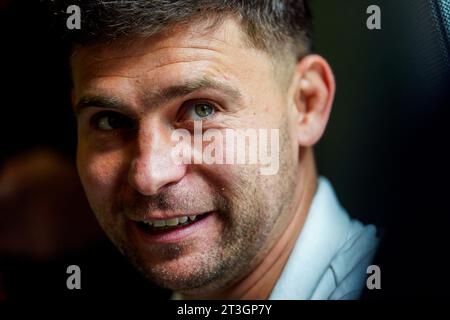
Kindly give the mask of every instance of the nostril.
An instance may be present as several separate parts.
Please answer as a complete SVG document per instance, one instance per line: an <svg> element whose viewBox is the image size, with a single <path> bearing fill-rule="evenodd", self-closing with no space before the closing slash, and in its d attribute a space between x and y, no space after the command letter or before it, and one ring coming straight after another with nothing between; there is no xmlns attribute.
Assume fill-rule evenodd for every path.
<svg viewBox="0 0 450 320"><path fill-rule="evenodd" d="M130 186L138 192L144 195L149 196L158 194L163 189L179 182L186 175L186 165L179 165L175 164L168 159L164 160L161 156L155 157L147 156L136 159L131 163L128 179Z"/></svg>

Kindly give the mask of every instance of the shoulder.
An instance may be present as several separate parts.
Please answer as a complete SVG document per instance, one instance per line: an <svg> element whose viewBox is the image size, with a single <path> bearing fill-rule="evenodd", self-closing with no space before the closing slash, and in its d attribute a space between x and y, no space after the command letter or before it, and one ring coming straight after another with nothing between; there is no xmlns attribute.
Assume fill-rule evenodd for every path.
<svg viewBox="0 0 450 320"><path fill-rule="evenodd" d="M371 262L378 245L377 231L374 225L365 226L357 220L352 219L344 208L340 205L330 181L321 176L318 187L307 216L306 221L280 277L271 294L271 299L351 299L358 298L366 283L367 269Z"/></svg>
<svg viewBox="0 0 450 320"><path fill-rule="evenodd" d="M331 289L327 299L336 300L358 299L362 292L366 283L367 275L367 268L371 265L379 243L376 226L370 225L365 226L356 220L351 220L348 231L346 240L337 252L331 261L329 267L322 278L326 282L332 282L327 284ZM321 287L319 283L318 289Z"/></svg>

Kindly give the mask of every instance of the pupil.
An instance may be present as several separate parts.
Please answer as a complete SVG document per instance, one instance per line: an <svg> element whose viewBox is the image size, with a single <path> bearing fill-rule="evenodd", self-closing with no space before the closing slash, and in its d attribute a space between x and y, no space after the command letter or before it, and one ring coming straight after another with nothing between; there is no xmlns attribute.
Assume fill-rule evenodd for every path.
<svg viewBox="0 0 450 320"><path fill-rule="evenodd" d="M108 118L108 123L112 128L116 128L120 127L120 119L119 119L116 117L111 116L109 117Z"/></svg>
<svg viewBox="0 0 450 320"><path fill-rule="evenodd" d="M202 117L204 117L210 115L212 110L210 109L212 109L209 105L203 104L199 104L201 105L197 105L197 114Z"/></svg>

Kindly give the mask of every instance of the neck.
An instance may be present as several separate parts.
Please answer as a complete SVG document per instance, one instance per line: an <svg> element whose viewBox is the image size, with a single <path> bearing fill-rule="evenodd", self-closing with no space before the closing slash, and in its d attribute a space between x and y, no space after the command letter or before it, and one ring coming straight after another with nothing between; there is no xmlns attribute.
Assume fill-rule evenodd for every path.
<svg viewBox="0 0 450 320"><path fill-rule="evenodd" d="M307 169L302 172L303 176L300 183L297 187L296 193L296 197L291 209L294 213L291 217L281 228L278 238L273 245L267 252L262 260L252 271L236 284L224 291L213 296L202 297L208 299L229 299L252 300L268 299L293 249L304 224L307 215L313 198L317 188L317 176L312 155L310 158L310 166L305 166Z"/></svg>

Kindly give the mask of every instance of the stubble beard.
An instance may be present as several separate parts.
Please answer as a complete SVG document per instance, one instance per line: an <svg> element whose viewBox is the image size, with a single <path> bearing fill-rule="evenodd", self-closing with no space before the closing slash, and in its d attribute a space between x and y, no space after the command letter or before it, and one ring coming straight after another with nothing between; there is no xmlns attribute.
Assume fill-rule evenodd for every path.
<svg viewBox="0 0 450 320"><path fill-rule="evenodd" d="M131 243L126 237L109 236L119 249L142 274L150 281L162 287L186 294L195 295L204 295L208 293L226 289L250 272L270 249L268 245L268 238L273 237L272 232L281 215L285 215L292 200L296 182L296 163L292 163L290 149L291 141L286 129L280 129L280 169L277 175L269 177L257 174L259 169L245 170L240 176L239 182L234 185L234 200L224 199L220 201L222 209L217 214L224 226L222 235L209 246L210 250L206 252L191 254L189 261L191 271L180 274L175 274L163 262L181 258L188 249L189 243L170 244L159 247L154 253L164 261L156 264L150 262ZM106 230L109 235L121 233Z"/></svg>

